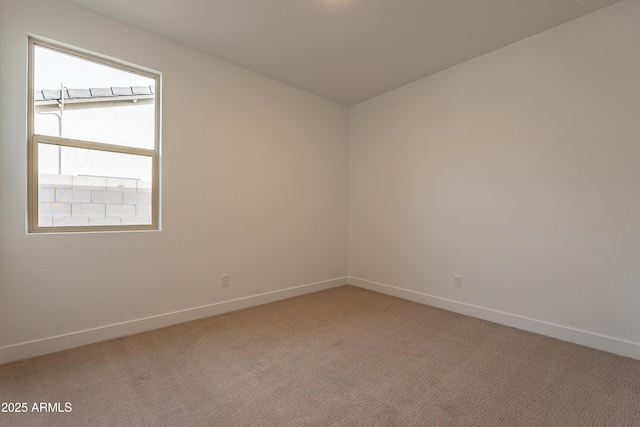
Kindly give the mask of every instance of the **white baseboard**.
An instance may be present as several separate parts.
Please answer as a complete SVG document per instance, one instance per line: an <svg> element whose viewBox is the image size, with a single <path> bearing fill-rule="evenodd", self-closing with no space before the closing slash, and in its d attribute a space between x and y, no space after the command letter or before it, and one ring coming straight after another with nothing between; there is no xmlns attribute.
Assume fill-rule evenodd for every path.
<svg viewBox="0 0 640 427"><path fill-rule="evenodd" d="M349 276L349 284L374 291L450 311L539 334L596 349L635 359L640 360L640 344L594 333L529 318L456 301L401 288Z"/></svg>
<svg viewBox="0 0 640 427"><path fill-rule="evenodd" d="M348 277L343 277L329 280L280 290L206 305L178 311L90 329L7 346L0 348L0 364L2 364L85 345L177 324L263 304L344 285L348 283Z"/></svg>

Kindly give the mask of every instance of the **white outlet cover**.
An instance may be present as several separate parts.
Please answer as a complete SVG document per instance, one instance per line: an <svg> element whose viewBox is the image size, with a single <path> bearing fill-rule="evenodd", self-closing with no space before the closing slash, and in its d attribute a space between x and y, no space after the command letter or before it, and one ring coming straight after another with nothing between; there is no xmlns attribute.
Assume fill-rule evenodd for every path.
<svg viewBox="0 0 640 427"><path fill-rule="evenodd" d="M461 288L462 288L462 276L454 276L454 287Z"/></svg>

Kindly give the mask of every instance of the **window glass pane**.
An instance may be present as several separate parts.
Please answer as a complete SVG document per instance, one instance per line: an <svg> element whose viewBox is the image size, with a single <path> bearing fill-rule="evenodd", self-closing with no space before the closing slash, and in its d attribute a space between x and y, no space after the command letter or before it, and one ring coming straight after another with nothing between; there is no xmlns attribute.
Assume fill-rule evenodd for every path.
<svg viewBox="0 0 640 427"><path fill-rule="evenodd" d="M38 223L40 227L73 226L113 226L139 224L151 224L152 210L151 201L152 157L60 146L40 143L38 147L39 172L38 177Z"/></svg>
<svg viewBox="0 0 640 427"><path fill-rule="evenodd" d="M155 149L155 79L145 76L36 45L34 49L33 85L34 89L34 132L38 134L141 148Z"/></svg>

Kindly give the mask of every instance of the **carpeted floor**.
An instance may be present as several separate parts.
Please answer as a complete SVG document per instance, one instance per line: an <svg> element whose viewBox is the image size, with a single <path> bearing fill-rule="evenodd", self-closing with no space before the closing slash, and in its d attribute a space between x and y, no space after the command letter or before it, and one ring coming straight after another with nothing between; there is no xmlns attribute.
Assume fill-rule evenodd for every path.
<svg viewBox="0 0 640 427"><path fill-rule="evenodd" d="M28 403L28 413L0 413L0 426L428 426L640 426L640 361L630 359L349 286L333 289L119 339L0 366L0 401ZM58 403L62 411L69 402L72 412L32 412L34 402Z"/></svg>

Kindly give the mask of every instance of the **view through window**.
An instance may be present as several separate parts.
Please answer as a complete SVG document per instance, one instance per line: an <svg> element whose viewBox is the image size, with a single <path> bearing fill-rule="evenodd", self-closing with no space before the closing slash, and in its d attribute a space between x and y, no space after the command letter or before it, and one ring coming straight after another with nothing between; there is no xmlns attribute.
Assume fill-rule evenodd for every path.
<svg viewBox="0 0 640 427"><path fill-rule="evenodd" d="M142 230L158 228L159 140L159 78L157 74L127 66L104 58L30 38L29 180L29 231L34 232L59 231Z"/></svg>

